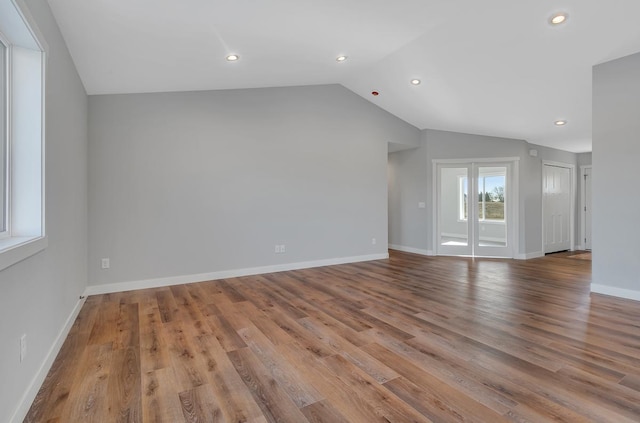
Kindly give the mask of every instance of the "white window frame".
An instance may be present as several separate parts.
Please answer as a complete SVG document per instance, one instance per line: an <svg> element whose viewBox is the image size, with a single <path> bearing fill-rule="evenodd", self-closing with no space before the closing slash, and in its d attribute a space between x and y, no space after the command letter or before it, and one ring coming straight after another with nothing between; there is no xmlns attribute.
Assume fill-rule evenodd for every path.
<svg viewBox="0 0 640 423"><path fill-rule="evenodd" d="M44 182L45 122L45 70L47 46L28 9L24 0L11 0L0 5L0 32L5 43L8 47L7 128L7 230L0 239L0 271L41 251L47 247L47 239L45 233L45 186Z"/></svg>

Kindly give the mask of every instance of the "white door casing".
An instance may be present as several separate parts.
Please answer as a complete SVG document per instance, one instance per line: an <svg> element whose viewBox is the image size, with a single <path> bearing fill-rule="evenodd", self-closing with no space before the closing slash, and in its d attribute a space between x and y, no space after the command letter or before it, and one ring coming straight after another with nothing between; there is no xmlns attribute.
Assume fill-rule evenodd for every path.
<svg viewBox="0 0 640 423"><path fill-rule="evenodd" d="M592 206L591 188L592 184L592 166L584 166L581 167L583 179L582 200L582 204L583 208L582 213L582 240L584 249L591 250L592 246L591 224L592 220L591 214Z"/></svg>

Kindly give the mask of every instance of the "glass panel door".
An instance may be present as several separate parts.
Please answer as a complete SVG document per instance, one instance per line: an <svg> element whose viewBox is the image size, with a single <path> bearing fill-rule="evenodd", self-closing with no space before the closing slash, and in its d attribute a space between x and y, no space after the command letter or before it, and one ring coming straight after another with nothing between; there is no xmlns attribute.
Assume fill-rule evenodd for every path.
<svg viewBox="0 0 640 423"><path fill-rule="evenodd" d="M470 190L472 186L470 182L471 166L439 165L438 170L438 219L437 248L438 254L449 255L471 255L473 245L471 240L470 221L469 217L473 215L473 201L471 201Z"/></svg>
<svg viewBox="0 0 640 423"><path fill-rule="evenodd" d="M512 257L511 249L508 241L509 237L509 212L510 208L508 182L510 174L510 165L506 164L487 165L483 164L474 166L475 170L477 193L477 213L474 225L474 256L489 256Z"/></svg>

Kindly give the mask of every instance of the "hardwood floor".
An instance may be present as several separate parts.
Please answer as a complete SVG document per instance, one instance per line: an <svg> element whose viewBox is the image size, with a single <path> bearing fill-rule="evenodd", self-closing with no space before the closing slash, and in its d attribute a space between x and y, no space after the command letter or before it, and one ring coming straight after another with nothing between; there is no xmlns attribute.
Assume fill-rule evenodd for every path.
<svg viewBox="0 0 640 423"><path fill-rule="evenodd" d="M295 271L88 297L25 421L30 422L369 422L640 422L640 303L589 293L591 261L567 259L567 252L527 261L420 256L392 251L388 260Z"/></svg>

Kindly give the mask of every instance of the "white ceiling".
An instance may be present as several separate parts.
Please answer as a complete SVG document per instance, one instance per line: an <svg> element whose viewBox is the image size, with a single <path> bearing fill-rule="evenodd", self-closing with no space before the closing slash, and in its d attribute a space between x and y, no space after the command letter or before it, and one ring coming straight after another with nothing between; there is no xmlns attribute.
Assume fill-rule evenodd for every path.
<svg viewBox="0 0 640 423"><path fill-rule="evenodd" d="M640 1L636 0L456 0L49 0L88 94L226 89L339 83L417 127L514 138L576 152L591 151L591 66L640 51ZM562 26L552 27L547 20L556 11L568 12L570 18ZM229 53L238 53L241 59L233 64L224 60ZM556 128L553 121L566 118L568 125ZM342 53L349 59L341 64L334 59ZM423 80L419 86L410 85L412 77ZM370 94L373 90L381 92L376 98Z"/></svg>

